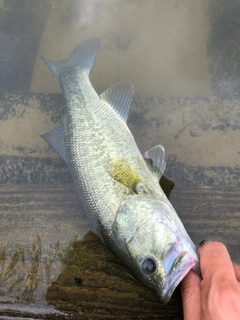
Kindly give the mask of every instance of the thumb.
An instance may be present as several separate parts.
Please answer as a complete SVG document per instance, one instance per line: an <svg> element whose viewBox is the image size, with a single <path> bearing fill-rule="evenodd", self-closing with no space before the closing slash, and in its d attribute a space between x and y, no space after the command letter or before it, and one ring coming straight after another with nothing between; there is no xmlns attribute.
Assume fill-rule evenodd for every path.
<svg viewBox="0 0 240 320"><path fill-rule="evenodd" d="M190 271L187 275L182 281L181 286L181 291L183 303L184 320L193 320L191 319L200 320L201 318L201 280L199 276L192 270L190 270Z"/></svg>

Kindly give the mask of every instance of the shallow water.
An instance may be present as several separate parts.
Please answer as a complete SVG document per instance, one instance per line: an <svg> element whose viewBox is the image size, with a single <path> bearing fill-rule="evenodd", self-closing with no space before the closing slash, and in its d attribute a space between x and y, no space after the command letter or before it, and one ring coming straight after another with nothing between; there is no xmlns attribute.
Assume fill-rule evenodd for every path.
<svg viewBox="0 0 240 320"><path fill-rule="evenodd" d="M0 182L2 187L0 213L1 217L0 234L0 315L4 315L5 309L13 310L19 308L28 307L28 316L41 314L40 309L50 313L46 297L50 284L55 283L64 268L64 257L73 243L80 241L89 229L88 223L78 206L71 184L71 180L64 162L39 136L57 126L61 121L63 113L63 100L59 84L38 55L54 60L64 60L76 45L84 39L97 36L101 38L102 48L93 67L90 78L98 94L117 82L128 80L134 84L135 92L128 123L141 151L145 151L157 144L165 146L167 163L165 176L183 190L188 190L189 186L218 189L224 187L238 188L240 184L239 175L239 157L240 153L239 136L240 123L239 80L239 20L240 6L238 1L216 0L150 0L118 0L26 1L1 0L0 5L0 73ZM198 240L193 226L189 233ZM216 228L216 233L225 234L225 230Z"/></svg>

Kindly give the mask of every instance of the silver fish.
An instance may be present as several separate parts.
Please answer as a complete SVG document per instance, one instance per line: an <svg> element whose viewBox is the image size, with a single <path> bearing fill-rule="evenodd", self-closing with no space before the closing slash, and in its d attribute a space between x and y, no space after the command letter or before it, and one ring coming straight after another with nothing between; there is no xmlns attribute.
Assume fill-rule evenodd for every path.
<svg viewBox="0 0 240 320"><path fill-rule="evenodd" d="M157 291L162 302L167 303L178 284L191 269L198 271L198 257L195 246L191 240L177 214L158 183L165 168L165 152L163 147L159 145L149 150L142 156L126 123L133 95L133 85L128 82L121 82L111 87L99 96L93 88L89 79L89 74L100 48L100 41L97 37L83 41L75 48L66 61L54 62L41 57L59 81L65 98L66 113L61 125L42 136L65 161L71 174L75 189L81 205L84 209L94 228L103 241L146 286Z"/></svg>

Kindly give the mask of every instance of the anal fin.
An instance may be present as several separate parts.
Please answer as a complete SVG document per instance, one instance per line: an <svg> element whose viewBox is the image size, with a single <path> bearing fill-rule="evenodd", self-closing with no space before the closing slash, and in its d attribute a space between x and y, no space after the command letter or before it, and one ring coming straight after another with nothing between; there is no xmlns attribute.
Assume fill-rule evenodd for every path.
<svg viewBox="0 0 240 320"><path fill-rule="evenodd" d="M40 136L60 155L63 158L66 163L67 163L66 154L65 142L64 137L64 129L63 122L61 125L48 132Z"/></svg>

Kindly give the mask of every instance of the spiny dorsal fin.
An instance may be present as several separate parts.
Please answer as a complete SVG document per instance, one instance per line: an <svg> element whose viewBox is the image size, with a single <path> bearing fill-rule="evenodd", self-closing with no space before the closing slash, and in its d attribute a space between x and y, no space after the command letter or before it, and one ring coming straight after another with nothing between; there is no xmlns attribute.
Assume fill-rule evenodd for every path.
<svg viewBox="0 0 240 320"><path fill-rule="evenodd" d="M134 89L132 83L128 82L121 82L111 87L105 91L100 95L101 99L111 106L117 113L122 119L125 123L127 120L130 109L130 106L132 101Z"/></svg>
<svg viewBox="0 0 240 320"><path fill-rule="evenodd" d="M63 122L61 125L48 132L40 136L61 156L67 163L66 156L66 151L64 137L64 129Z"/></svg>
<svg viewBox="0 0 240 320"><path fill-rule="evenodd" d="M145 152L144 157L145 160L149 170L160 180L161 176L162 176L165 169L166 164L165 159L165 151L163 146L162 145L158 145Z"/></svg>
<svg viewBox="0 0 240 320"><path fill-rule="evenodd" d="M64 69L75 65L76 66L80 67L85 70L86 73L89 74L91 70L93 64L100 49L100 39L98 38L93 38L85 40L75 47L74 49L67 60L59 61L57 62L51 61L41 56L40 56L43 61L47 64L50 69L57 78L63 73Z"/></svg>

